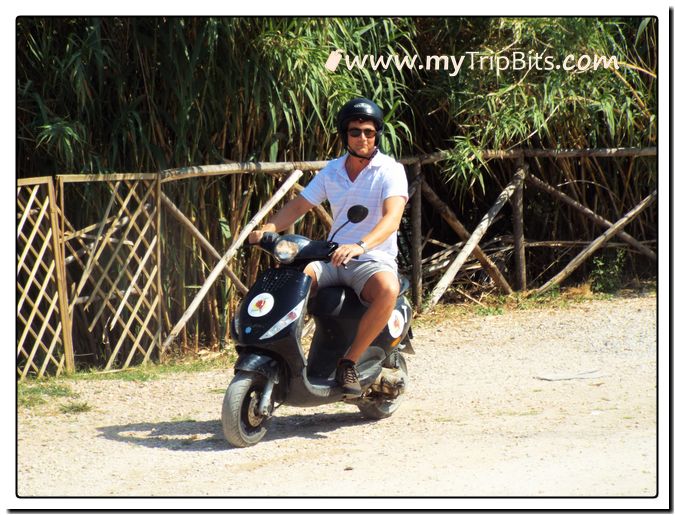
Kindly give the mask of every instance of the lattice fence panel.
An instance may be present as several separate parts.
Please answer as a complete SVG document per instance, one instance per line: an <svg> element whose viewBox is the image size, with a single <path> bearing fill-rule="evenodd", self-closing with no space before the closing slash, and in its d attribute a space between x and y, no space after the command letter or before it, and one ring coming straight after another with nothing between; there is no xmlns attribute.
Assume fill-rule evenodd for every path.
<svg viewBox="0 0 675 515"><path fill-rule="evenodd" d="M98 366L104 365L106 370L123 368L149 360L158 350L161 335L159 277L158 205L157 180L129 180L88 184L87 188L98 188L97 197L104 200L105 209L102 217L90 224L80 222L81 228L75 228L68 219L64 220L65 229L64 240L70 311L74 324L73 329L76 358L89 361ZM83 188L83 184L67 184L68 188Z"/></svg>
<svg viewBox="0 0 675 515"><path fill-rule="evenodd" d="M69 329L62 280L62 264L56 222L55 198L51 178L31 180L20 180L17 189L17 374L22 379L29 377L42 377L47 374L60 375L72 361L66 359L67 350L70 351Z"/></svg>

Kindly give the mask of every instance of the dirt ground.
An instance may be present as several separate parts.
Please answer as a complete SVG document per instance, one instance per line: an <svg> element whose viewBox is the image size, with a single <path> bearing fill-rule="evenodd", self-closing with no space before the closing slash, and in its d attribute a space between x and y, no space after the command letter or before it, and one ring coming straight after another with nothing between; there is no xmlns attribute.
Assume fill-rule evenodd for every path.
<svg viewBox="0 0 675 515"><path fill-rule="evenodd" d="M67 415L48 407L18 408L17 492L20 497L43 496L454 496L650 497L656 494L656 297L652 295L574 304L561 310L533 309L488 316L467 315L415 328L415 356L407 356L411 384L401 407L389 420L366 421L354 406L343 403L315 408L280 407L265 438L256 447L232 449L222 436L220 413L223 393L233 375L231 370L173 374L149 381L65 381L93 410Z"/></svg>

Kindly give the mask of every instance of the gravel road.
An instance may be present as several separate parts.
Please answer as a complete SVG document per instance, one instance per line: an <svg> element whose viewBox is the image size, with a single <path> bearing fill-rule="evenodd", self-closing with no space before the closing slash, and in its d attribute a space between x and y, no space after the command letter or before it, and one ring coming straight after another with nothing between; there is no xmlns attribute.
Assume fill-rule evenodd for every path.
<svg viewBox="0 0 675 515"><path fill-rule="evenodd" d="M653 496L656 492L656 297L652 295L579 303L560 310L533 309L490 316L465 315L416 328L414 344L417 354L407 358L411 381L405 402L393 417L375 422L365 420L354 406L342 403L318 408L280 407L263 442L251 448L234 449L223 439L219 418L223 393L233 375L231 370L173 374L149 381L64 380L93 410L69 415L58 412L58 398L53 406L20 407L18 415L17 493L20 497L43 496L548 496Z"/></svg>

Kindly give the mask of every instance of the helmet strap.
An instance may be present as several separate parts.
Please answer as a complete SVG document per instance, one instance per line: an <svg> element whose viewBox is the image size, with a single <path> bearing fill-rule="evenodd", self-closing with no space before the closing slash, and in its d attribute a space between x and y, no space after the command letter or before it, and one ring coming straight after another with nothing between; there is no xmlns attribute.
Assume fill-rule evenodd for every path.
<svg viewBox="0 0 675 515"><path fill-rule="evenodd" d="M378 148L376 146L370 156L364 156L359 154L354 151L347 145L346 146L347 152L351 155L358 158L362 159L371 160L377 153L378 152Z"/></svg>

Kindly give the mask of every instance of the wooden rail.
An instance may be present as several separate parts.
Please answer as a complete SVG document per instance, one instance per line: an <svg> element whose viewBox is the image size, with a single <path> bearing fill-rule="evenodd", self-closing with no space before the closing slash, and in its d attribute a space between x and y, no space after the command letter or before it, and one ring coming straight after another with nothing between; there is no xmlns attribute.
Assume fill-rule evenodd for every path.
<svg viewBox="0 0 675 515"><path fill-rule="evenodd" d="M17 179L17 318L19 330L17 344L17 374L21 378L74 371L79 355L105 352L105 369L124 368L137 361L147 362L155 351L165 351L191 318L220 273L226 273L240 294L247 292L246 286L227 264L253 228L289 190L303 191L297 182L304 171L313 172L326 166L327 160L283 163L234 163L178 168L155 173L67 174L47 177ZM423 279L438 274L442 276L433 289L426 310L439 301L461 269L465 275L482 268L500 290L507 294L514 291L499 268L478 244L501 208L511 198L514 232L511 249L515 260L515 289L526 289L525 248L562 245L570 249L583 243L586 247L548 282L529 293L540 293L562 282L592 254L616 237L654 261L657 256L653 250L626 232L626 226L656 200L656 190L617 222L608 221L548 183L526 172L528 158L567 159L637 157L656 157L656 147L641 148L589 149L521 149L479 152L481 160L510 159L519 171L472 233L467 230L445 201L424 180L424 166L455 157L451 150L398 159L409 168L413 299L417 309L423 306ZM290 174L285 183L242 230L222 256L162 191L162 184L183 179L216 177L238 173ZM182 316L173 327L163 308L160 238L162 226L160 203L217 263ZM524 183L552 195L606 230L592 242L547 242L527 241L523 233L523 187ZM103 213L98 221L89 220L84 227L73 227L64 212L64 189L90 183L101 190ZM422 196L463 240L451 246L422 233ZM80 343L90 347L75 355L73 341L73 321L78 321ZM320 205L314 210L323 225L332 225L331 216ZM441 246L441 251L422 259L422 250L428 242ZM493 257L504 250L494 249L494 240L486 243ZM470 255L478 259L467 264Z"/></svg>

